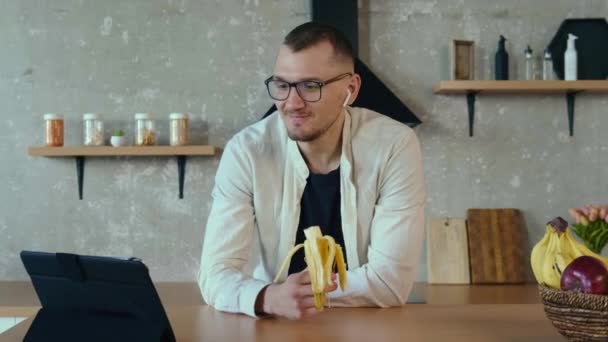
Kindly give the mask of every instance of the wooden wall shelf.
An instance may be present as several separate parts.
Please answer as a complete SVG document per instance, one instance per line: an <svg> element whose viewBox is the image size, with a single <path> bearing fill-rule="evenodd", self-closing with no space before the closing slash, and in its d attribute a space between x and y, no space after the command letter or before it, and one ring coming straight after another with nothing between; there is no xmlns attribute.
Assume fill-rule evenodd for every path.
<svg viewBox="0 0 608 342"><path fill-rule="evenodd" d="M564 94L570 92L608 92L608 81L598 80L568 81L545 81L541 80L527 81L516 80L496 81L489 80L485 81L479 80L473 80L471 81L440 81L434 88L435 94L465 94L470 92L498 94Z"/></svg>
<svg viewBox="0 0 608 342"><path fill-rule="evenodd" d="M440 81L434 88L434 94L451 95L466 94L467 100L469 119L469 135L473 137L474 113L475 98L477 94L518 94L522 95L529 94L566 94L570 136L573 136L574 107L575 99L575 95L582 92L597 93L608 93L608 80L550 81L539 80L527 81L517 80L495 81L489 80L485 81L479 80L455 80L451 81Z"/></svg>
<svg viewBox="0 0 608 342"><path fill-rule="evenodd" d="M125 146L121 147L103 146L80 146L48 147L44 146L38 147L28 147L28 154L32 156L55 157L88 156L96 156L100 157L107 156L175 156L179 155L192 156L212 156L217 153L218 148L208 145L192 145L190 146Z"/></svg>
<svg viewBox="0 0 608 342"><path fill-rule="evenodd" d="M186 146L126 146L122 147L100 146L72 146L58 147L36 146L27 148L29 156L46 157L74 157L76 162L79 200L83 200L83 184L85 157L110 157L114 156L141 157L168 156L174 156L177 158L179 191L179 198L183 199L183 188L185 173L186 160L188 156L213 156L219 153L219 148L208 145L190 145Z"/></svg>

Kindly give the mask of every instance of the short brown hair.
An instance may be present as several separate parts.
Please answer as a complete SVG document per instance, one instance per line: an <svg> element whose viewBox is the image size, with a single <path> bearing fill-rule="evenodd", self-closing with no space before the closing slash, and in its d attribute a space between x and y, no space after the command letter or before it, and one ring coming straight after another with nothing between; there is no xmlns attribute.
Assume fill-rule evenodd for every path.
<svg viewBox="0 0 608 342"><path fill-rule="evenodd" d="M324 41L329 42L333 47L335 56L343 58L354 64L354 54L352 46L347 37L338 29L330 25L313 22L308 22L298 26L288 33L284 39L283 44L290 48L294 53Z"/></svg>

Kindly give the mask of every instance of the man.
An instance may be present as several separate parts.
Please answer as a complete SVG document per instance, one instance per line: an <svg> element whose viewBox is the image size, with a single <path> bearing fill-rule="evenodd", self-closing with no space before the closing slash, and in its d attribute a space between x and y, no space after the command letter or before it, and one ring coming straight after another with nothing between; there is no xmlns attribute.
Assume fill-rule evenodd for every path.
<svg viewBox="0 0 608 342"><path fill-rule="evenodd" d="M405 303L416 275L423 237L425 192L419 143L411 128L368 109L348 107L357 96L361 83L359 75L355 74L353 51L347 39L333 27L307 22L297 27L287 35L279 50L273 74L265 83L279 111L237 133L226 145L216 176L212 205L203 246L199 283L205 302L221 311L245 313L251 316L272 315L297 319L317 313L302 253L296 254L290 266L289 276L278 284L272 282L284 258L294 245L304 240L303 229L318 224L325 235L332 235L345 249L348 285L344 292L333 286L327 290L332 306L399 306Z"/></svg>

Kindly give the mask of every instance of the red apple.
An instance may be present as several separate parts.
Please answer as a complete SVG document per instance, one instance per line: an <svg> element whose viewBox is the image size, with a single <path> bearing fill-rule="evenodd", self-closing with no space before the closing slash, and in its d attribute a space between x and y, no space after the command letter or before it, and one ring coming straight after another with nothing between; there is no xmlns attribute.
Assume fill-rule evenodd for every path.
<svg viewBox="0 0 608 342"><path fill-rule="evenodd" d="M608 294L608 270L601 260L590 256L580 256L572 261L565 269L561 276L561 283L560 285L562 290L569 290L601 295Z"/></svg>

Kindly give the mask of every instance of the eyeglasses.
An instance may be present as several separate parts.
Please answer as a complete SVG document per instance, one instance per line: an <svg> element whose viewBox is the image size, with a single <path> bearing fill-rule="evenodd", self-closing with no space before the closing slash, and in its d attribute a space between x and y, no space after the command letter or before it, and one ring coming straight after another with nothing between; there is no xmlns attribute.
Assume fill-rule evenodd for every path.
<svg viewBox="0 0 608 342"><path fill-rule="evenodd" d="M273 79L274 75L264 81L271 98L278 101L283 101L288 98L292 87L295 87L298 94L305 102L316 102L321 99L323 86L340 80L348 76L352 76L352 73L344 73L325 81L315 80L308 80L296 82L288 82L283 80Z"/></svg>

